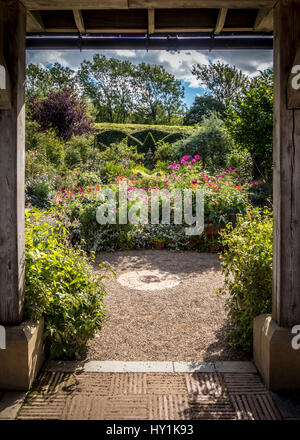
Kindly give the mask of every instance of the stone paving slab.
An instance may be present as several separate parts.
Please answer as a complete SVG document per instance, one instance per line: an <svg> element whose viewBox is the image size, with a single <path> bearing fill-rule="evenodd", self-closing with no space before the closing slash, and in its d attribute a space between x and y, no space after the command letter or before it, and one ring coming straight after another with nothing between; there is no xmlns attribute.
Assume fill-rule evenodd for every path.
<svg viewBox="0 0 300 440"><path fill-rule="evenodd" d="M0 420L4 420L15 419L24 401L26 396L26 392L20 392L8 391L6 392L0 392Z"/></svg>
<svg viewBox="0 0 300 440"><path fill-rule="evenodd" d="M75 373L45 370L39 375L25 401L18 415L19 419L99 420L137 420L141 419L152 420L183 420L204 419L223 420L227 419L240 420L277 420L282 418L268 390L264 387L258 374L253 372L236 373L204 372L191 372L187 373L167 372L86 372L82 370Z"/></svg>
<svg viewBox="0 0 300 440"><path fill-rule="evenodd" d="M152 373L159 372L165 373L172 372L184 373L201 372L214 372L243 373L250 372L254 373L257 371L255 365L251 362L242 361L230 362L228 361L211 363L199 362L143 361L130 362L114 361L91 361L85 362L63 361L48 361L45 365L44 369L50 371L74 372L79 371L95 373L98 372L117 373L128 372L139 372L143 373L152 372Z"/></svg>

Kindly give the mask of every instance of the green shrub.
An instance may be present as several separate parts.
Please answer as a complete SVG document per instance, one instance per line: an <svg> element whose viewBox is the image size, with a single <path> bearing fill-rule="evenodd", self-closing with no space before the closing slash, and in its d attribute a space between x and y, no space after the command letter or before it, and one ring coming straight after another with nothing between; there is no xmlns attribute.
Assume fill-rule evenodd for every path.
<svg viewBox="0 0 300 440"><path fill-rule="evenodd" d="M240 179L244 181L252 178L253 174L253 161L251 155L248 151L244 150L234 149L228 153L226 157L226 167L231 168L235 170Z"/></svg>
<svg viewBox="0 0 300 440"><path fill-rule="evenodd" d="M50 200L54 195L54 184L51 178L47 175L42 175L27 181L26 186L26 201L35 206L41 208L47 208L50 204Z"/></svg>
<svg viewBox="0 0 300 440"><path fill-rule="evenodd" d="M26 255L25 259L26 273L25 296L25 319L37 320L44 316L45 322L45 341L47 352L50 358L80 358L84 352L87 341L95 336L97 330L101 327L104 317L103 295L104 291L100 276L96 274L91 265L92 260L87 257L84 251L70 247L67 231L60 223L53 221L53 212L46 212L31 211L26 213Z"/></svg>
<svg viewBox="0 0 300 440"><path fill-rule="evenodd" d="M81 136L74 136L66 145L65 163L69 167L73 167L79 165L81 161L84 163L92 157L95 150L94 145L94 136L83 135Z"/></svg>
<svg viewBox="0 0 300 440"><path fill-rule="evenodd" d="M163 140L158 143L156 148L155 155L155 159L156 161L169 162L174 160L175 158L174 149L172 144L167 143Z"/></svg>
<svg viewBox="0 0 300 440"><path fill-rule="evenodd" d="M230 223L221 234L221 242L225 249L223 257L222 270L225 277L224 287L218 292L227 296L226 309L233 328L228 337L229 343L234 347L242 349L247 353L251 353L252 345L253 319L260 314L271 312L272 283L272 236L273 224L271 211L266 208L262 209L249 209L246 215L237 215L237 223L234 230Z"/></svg>
<svg viewBox="0 0 300 440"><path fill-rule="evenodd" d="M200 155L201 161L204 167L212 170L218 168L226 167L226 156L233 147L234 145L230 136L227 132L223 122L214 114L204 118L201 127L193 134L187 138L179 141L173 144L174 150L179 158L185 155L189 155L193 156L196 154Z"/></svg>

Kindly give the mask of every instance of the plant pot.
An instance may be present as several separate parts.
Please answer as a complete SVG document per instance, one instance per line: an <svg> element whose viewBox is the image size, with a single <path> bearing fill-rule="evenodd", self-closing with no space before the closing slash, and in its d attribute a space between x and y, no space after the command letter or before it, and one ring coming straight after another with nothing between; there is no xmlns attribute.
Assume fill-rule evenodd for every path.
<svg viewBox="0 0 300 440"><path fill-rule="evenodd" d="M210 221L206 223L204 230L206 236L209 237L217 237L222 228L214 226L213 222Z"/></svg>
<svg viewBox="0 0 300 440"><path fill-rule="evenodd" d="M155 248L155 249L159 250L164 248L165 244L164 242L155 242L153 243Z"/></svg>

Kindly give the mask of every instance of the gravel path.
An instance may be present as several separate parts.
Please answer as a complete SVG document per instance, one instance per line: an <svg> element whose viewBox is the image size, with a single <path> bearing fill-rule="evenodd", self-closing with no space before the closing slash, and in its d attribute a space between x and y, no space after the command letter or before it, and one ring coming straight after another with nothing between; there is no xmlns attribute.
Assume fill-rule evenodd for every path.
<svg viewBox="0 0 300 440"><path fill-rule="evenodd" d="M243 356L229 347L225 340L228 324L224 308L225 298L216 296L215 289L222 285L223 280L217 255L205 253L187 252L173 252L165 250L140 250L98 254L96 261L99 263L107 261L114 269L118 277L122 275L123 282L129 272L134 272L138 278L139 271L147 275L137 279L137 288L141 288L141 281L146 283L161 282L155 277L160 273L163 281L167 279L180 279L180 283L168 289L150 290L139 290L132 288L132 273L130 288L119 283L112 275L104 281L107 291L105 302L108 315L105 323L98 335L89 345L87 356L88 360L157 361L201 361L205 362L223 360L244 360ZM154 277L149 276L149 271L154 271Z"/></svg>

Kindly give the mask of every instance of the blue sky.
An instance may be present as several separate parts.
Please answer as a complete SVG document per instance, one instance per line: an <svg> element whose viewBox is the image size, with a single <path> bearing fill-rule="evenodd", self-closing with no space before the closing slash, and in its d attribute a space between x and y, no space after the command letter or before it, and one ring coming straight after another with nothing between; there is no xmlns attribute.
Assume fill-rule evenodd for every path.
<svg viewBox="0 0 300 440"><path fill-rule="evenodd" d="M245 73L250 76L256 76L260 71L273 66L272 50L240 50L208 51L185 51L177 52L167 51L123 50L95 51L87 50L82 52L74 50L49 50L47 51L27 51L27 63L33 63L45 67L50 64L57 62L76 70L84 59L92 60L94 53L102 53L108 57L112 57L124 60L127 59L136 64L143 61L153 64L158 64L164 66L166 70L175 75L177 79L181 80L185 88L185 103L189 108L193 102L195 97L204 93L205 89L196 79L191 72L193 64L208 64L219 60L228 64L234 65Z"/></svg>

